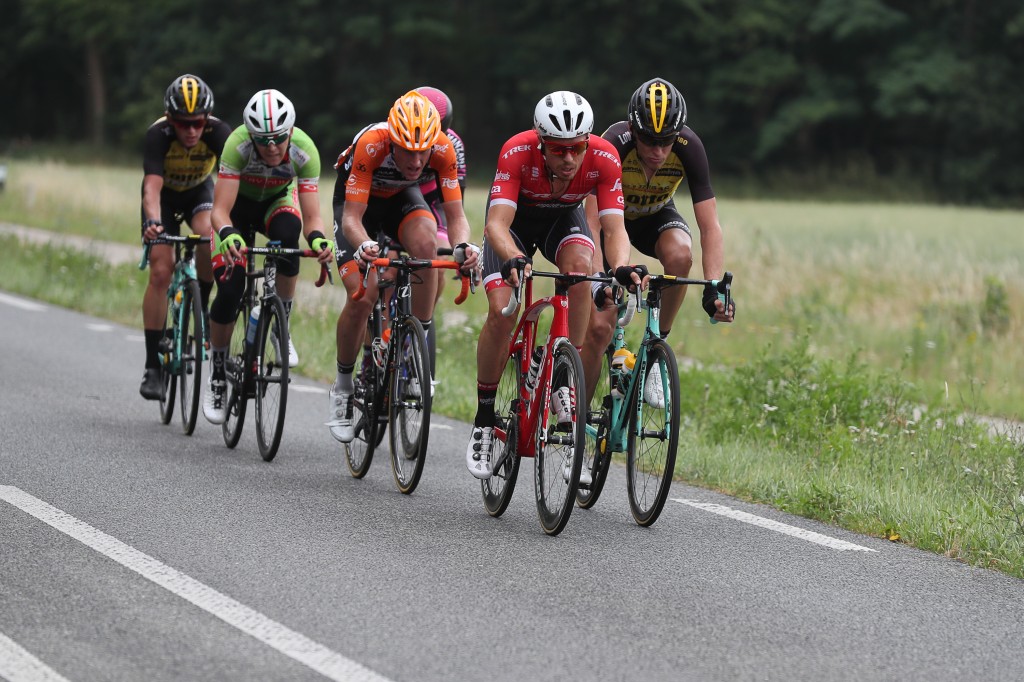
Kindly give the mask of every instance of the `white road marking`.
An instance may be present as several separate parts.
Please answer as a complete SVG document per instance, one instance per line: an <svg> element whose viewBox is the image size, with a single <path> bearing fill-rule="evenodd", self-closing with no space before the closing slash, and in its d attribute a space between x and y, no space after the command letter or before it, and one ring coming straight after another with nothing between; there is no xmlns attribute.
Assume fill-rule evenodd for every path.
<svg viewBox="0 0 1024 682"><path fill-rule="evenodd" d="M112 331L113 327L109 324L97 323L87 323L86 326L88 330L99 332L108 332Z"/></svg>
<svg viewBox="0 0 1024 682"><path fill-rule="evenodd" d="M6 294L0 293L0 303L3 303L29 311L38 312L46 310L45 306L37 303L12 296Z"/></svg>
<svg viewBox="0 0 1024 682"><path fill-rule="evenodd" d="M327 394L327 389L320 387L293 383L289 385L289 390L293 390L299 392L319 394Z"/></svg>
<svg viewBox="0 0 1024 682"><path fill-rule="evenodd" d="M62 676L12 640L0 633L0 678L12 682L68 682L67 678Z"/></svg>
<svg viewBox="0 0 1024 682"><path fill-rule="evenodd" d="M451 425L436 423L432 423L430 427L433 430L441 429L442 430L453 430L453 427Z"/></svg>
<svg viewBox="0 0 1024 682"><path fill-rule="evenodd" d="M688 499L671 498L673 501L753 525L761 527L841 551L877 552L877 550L865 547L817 533L761 517L725 506L712 503L706 503Z"/></svg>
<svg viewBox="0 0 1024 682"><path fill-rule="evenodd" d="M390 682L386 678L223 594L170 567L109 535L13 486L0 485L0 499L5 501L193 604L278 651L332 680L345 681Z"/></svg>

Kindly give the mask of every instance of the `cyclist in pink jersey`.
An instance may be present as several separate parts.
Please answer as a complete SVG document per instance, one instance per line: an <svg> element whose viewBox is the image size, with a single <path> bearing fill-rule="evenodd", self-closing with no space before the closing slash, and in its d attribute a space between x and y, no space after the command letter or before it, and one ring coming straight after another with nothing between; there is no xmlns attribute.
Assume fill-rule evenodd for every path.
<svg viewBox="0 0 1024 682"><path fill-rule="evenodd" d="M627 265L630 247L624 227L620 160L614 147L608 141L590 135L595 117L589 104L581 95L567 91L557 91L543 97L534 108L534 129L519 133L506 142L500 153L486 212L483 274L489 309L477 344L478 407L467 451L467 466L475 477L483 479L491 476L490 456L495 422L494 402L503 362L516 319L501 315L511 296L510 286L517 286L521 276L531 272L533 254L538 250L562 272L590 273L594 245L583 208L583 200L593 192L598 203L598 218L605 236L605 255L617 278L624 286L640 285L647 273L644 267ZM584 341L591 308L589 284L582 283L569 288L569 339L578 346Z"/></svg>

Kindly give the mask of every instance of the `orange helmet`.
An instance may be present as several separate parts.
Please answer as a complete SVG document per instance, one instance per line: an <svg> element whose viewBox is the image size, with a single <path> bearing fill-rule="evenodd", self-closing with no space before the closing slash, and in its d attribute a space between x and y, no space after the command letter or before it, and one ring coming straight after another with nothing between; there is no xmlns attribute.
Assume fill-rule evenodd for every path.
<svg viewBox="0 0 1024 682"><path fill-rule="evenodd" d="M388 129L391 141L396 145L406 150L416 152L429 150L436 141L441 132L440 117L436 108L426 97L415 91L410 91L395 101L388 115Z"/></svg>

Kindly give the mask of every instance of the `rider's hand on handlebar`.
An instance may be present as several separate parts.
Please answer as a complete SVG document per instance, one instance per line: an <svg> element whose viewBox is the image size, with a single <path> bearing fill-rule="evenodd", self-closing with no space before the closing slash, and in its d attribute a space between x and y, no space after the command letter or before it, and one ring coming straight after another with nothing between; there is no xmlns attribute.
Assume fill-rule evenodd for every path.
<svg viewBox="0 0 1024 682"><path fill-rule="evenodd" d="M616 280L621 286L625 287L631 292L635 293L638 289L642 290L647 286L649 279L649 271L645 264L639 264L637 265L628 265L620 266L614 270L613 275Z"/></svg>
<svg viewBox="0 0 1024 682"><path fill-rule="evenodd" d="M512 287L519 287L520 276L527 276L532 270L532 259L521 254L505 261L501 266L500 270L503 280Z"/></svg>
<svg viewBox="0 0 1024 682"><path fill-rule="evenodd" d="M470 275L480 268L480 259L481 249L477 246L471 243L467 243L463 242L456 245L453 250L453 256L455 261L460 264L460 272L465 275Z"/></svg>
<svg viewBox="0 0 1024 682"><path fill-rule="evenodd" d="M702 307L712 320L731 323L734 319L736 306L734 297L730 297L730 307L728 311L725 310L724 302L720 297L717 288L710 284L706 284L704 288L702 299Z"/></svg>
<svg viewBox="0 0 1024 682"><path fill-rule="evenodd" d="M243 256L241 249L245 248L245 241L240 232L230 225L225 225L220 228L217 233L219 240L218 253L226 256L226 260L231 263L238 263L242 262Z"/></svg>
<svg viewBox="0 0 1024 682"><path fill-rule="evenodd" d="M377 242L373 240L366 240L359 245L355 254L360 265L364 267L370 262L379 256L380 252L380 248Z"/></svg>
<svg viewBox="0 0 1024 682"><path fill-rule="evenodd" d="M306 237L311 249L319 253L317 260L320 263L325 265L330 263L334 259L335 251L335 245L333 241L326 238L324 234L318 230L312 232Z"/></svg>
<svg viewBox="0 0 1024 682"><path fill-rule="evenodd" d="M148 219L142 223L142 235L144 242L148 242L154 240L164 231L160 220Z"/></svg>
<svg viewBox="0 0 1024 682"><path fill-rule="evenodd" d="M612 304L614 304L614 297L611 285L607 283L598 281L591 281L592 296L595 304L598 310L604 310ZM595 276L600 276L604 273L594 273Z"/></svg>

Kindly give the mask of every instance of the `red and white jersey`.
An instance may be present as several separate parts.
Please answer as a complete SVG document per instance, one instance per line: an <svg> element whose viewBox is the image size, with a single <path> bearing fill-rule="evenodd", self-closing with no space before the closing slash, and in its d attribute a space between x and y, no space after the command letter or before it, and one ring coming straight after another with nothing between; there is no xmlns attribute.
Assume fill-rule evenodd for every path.
<svg viewBox="0 0 1024 682"><path fill-rule="evenodd" d="M550 209L560 212L578 205L591 193L597 196L599 215L611 213L624 214L624 201L622 191L622 168L617 150L611 143L596 135L590 135L589 144L580 167L564 193L553 197L550 175L540 148L540 138L534 129L516 134L505 143L499 156L496 173L490 194L490 203L526 208L532 211Z"/></svg>

